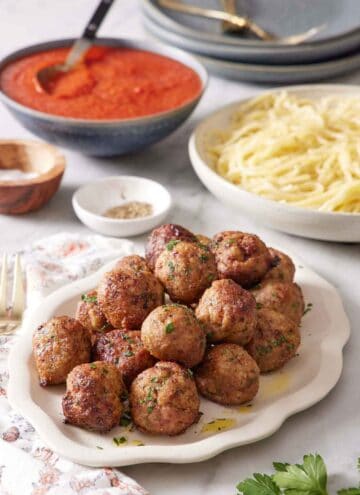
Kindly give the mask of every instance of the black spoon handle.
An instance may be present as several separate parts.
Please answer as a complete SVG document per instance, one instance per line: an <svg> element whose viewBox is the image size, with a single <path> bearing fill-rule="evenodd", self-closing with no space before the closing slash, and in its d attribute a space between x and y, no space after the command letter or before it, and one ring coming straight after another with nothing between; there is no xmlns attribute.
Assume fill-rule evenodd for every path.
<svg viewBox="0 0 360 495"><path fill-rule="evenodd" d="M93 40L101 24L112 4L114 0L101 0L99 4L91 18L88 23L82 35L82 38L86 38L88 40Z"/></svg>

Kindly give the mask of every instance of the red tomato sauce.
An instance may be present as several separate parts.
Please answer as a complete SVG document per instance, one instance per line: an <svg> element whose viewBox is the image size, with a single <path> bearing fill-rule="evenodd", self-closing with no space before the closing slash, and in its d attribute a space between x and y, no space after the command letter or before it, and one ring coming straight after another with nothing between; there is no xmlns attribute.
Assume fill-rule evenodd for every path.
<svg viewBox="0 0 360 495"><path fill-rule="evenodd" d="M151 52L123 48L96 46L90 49L83 63L68 73L60 76L51 86L50 93L40 92L36 89L35 76L40 69L64 61L68 52L67 48L52 49L30 55L10 63L0 72L0 86L3 92L14 100L28 107L50 114L83 119L119 119L132 118L155 114L177 108L197 97L202 89L202 83L195 71L179 62Z"/></svg>

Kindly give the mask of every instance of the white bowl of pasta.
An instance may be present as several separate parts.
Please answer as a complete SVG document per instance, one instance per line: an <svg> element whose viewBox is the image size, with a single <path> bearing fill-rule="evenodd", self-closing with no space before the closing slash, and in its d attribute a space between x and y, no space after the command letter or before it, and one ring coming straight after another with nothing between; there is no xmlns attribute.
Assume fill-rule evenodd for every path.
<svg viewBox="0 0 360 495"><path fill-rule="evenodd" d="M193 168L204 185L220 200L227 205L274 229L305 237L330 241L347 242L360 242L360 111L360 87L347 85L309 85L280 88L266 92L255 99L239 101L214 112L200 123L189 140L189 153Z"/></svg>

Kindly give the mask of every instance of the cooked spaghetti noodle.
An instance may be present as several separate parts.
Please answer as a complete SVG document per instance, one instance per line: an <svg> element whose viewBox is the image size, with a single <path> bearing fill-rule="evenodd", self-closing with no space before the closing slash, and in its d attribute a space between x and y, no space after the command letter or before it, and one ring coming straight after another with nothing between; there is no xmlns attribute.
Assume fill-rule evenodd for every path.
<svg viewBox="0 0 360 495"><path fill-rule="evenodd" d="M248 191L273 200L284 202L301 207L313 208L323 211L360 213L360 98L351 96L329 97L314 100L304 99L284 92L258 97L242 105L233 117L231 128L218 136L217 144L209 149L214 161L216 171L229 181Z"/></svg>

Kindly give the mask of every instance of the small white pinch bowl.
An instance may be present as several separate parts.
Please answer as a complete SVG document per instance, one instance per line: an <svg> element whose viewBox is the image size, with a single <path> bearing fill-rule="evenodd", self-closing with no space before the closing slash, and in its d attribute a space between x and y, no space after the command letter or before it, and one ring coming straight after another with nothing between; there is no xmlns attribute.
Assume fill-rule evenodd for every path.
<svg viewBox="0 0 360 495"><path fill-rule="evenodd" d="M167 189L157 182L142 177L130 176L110 176L85 185L78 189L74 194L72 200L73 208L79 220L92 230L104 235L116 237L128 237L142 234L161 224L171 208L172 204L171 196ZM116 219L103 216L104 212L111 208L133 201L148 202L153 206L152 215L131 219Z"/></svg>

